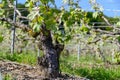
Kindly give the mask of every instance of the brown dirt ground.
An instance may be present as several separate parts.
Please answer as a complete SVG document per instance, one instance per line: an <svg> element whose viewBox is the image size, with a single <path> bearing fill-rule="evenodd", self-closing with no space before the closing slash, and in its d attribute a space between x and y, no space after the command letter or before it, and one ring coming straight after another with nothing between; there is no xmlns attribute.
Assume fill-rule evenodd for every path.
<svg viewBox="0 0 120 80"><path fill-rule="evenodd" d="M8 74L12 76L11 77L15 79L15 80L87 80L89 79L75 77L64 74L61 78L53 79L47 79L49 78L45 79L45 77L40 75L42 75L42 73L40 67L36 66L32 66L24 64L22 64L15 62L8 61L4 60L0 60L0 71L3 77L4 76Z"/></svg>

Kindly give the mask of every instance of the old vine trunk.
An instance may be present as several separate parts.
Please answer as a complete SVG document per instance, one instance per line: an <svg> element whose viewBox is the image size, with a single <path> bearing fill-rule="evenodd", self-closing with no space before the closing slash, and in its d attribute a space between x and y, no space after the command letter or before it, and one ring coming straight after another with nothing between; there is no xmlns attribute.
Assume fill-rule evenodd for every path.
<svg viewBox="0 0 120 80"><path fill-rule="evenodd" d="M43 52L44 50L44 55L43 56L38 58L38 62L40 66L41 66L46 70L48 70L46 72L48 77L50 77L55 78L60 76L59 69L59 58L60 54L64 47L64 46L59 44L59 43L54 44L52 43L52 39L50 31L45 29L44 32L43 31L40 35L41 37L40 38L40 42L42 46Z"/></svg>

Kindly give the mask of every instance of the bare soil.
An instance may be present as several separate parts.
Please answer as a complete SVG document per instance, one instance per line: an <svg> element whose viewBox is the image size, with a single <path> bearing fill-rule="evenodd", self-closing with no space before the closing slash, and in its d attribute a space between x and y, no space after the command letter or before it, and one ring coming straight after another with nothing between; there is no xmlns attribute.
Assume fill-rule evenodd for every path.
<svg viewBox="0 0 120 80"><path fill-rule="evenodd" d="M74 77L75 76L70 76L66 74L63 75L63 76L56 79L49 79L44 77L46 76L42 76L43 73L42 72L40 68L41 67L36 66L32 66L24 64L22 64L15 62L8 61L4 60L0 60L0 71L3 77L4 76L8 74L12 76L11 77L15 79L16 80L87 80L89 79Z"/></svg>

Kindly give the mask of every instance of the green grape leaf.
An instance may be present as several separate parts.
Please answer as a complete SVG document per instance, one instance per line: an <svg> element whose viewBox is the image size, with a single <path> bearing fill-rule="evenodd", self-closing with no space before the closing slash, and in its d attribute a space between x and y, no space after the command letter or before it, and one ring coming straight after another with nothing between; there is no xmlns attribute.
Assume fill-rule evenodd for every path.
<svg viewBox="0 0 120 80"><path fill-rule="evenodd" d="M109 31L113 30L113 27L109 26L105 28L108 32Z"/></svg>
<svg viewBox="0 0 120 80"><path fill-rule="evenodd" d="M80 27L80 31L85 32L89 32L89 28L84 25Z"/></svg>
<svg viewBox="0 0 120 80"><path fill-rule="evenodd" d="M120 43L120 36L118 36L117 39Z"/></svg>
<svg viewBox="0 0 120 80"><path fill-rule="evenodd" d="M99 12L94 12L93 14L93 18L97 18L99 14Z"/></svg>
<svg viewBox="0 0 120 80"><path fill-rule="evenodd" d="M0 16L3 16L4 12L4 10L2 9L0 9Z"/></svg>
<svg viewBox="0 0 120 80"><path fill-rule="evenodd" d="M120 20L119 23L118 21L116 25L119 26L120 26Z"/></svg>
<svg viewBox="0 0 120 80"><path fill-rule="evenodd" d="M47 29L52 30L57 30L56 25L56 24L55 20L51 18L51 19L46 20L46 25Z"/></svg>
<svg viewBox="0 0 120 80"><path fill-rule="evenodd" d="M35 9L37 8L32 9L35 11L32 11L27 17L31 20L35 19L37 15L41 15L39 13L39 9L38 11L34 10Z"/></svg>
<svg viewBox="0 0 120 80"><path fill-rule="evenodd" d="M39 32L40 30L41 24L35 23L33 27L33 29L35 32Z"/></svg>

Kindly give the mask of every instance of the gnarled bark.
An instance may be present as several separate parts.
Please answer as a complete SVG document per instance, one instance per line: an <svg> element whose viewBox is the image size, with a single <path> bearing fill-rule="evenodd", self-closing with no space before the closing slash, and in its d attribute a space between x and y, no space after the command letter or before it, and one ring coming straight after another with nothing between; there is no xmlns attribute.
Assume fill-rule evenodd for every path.
<svg viewBox="0 0 120 80"><path fill-rule="evenodd" d="M44 29L42 33L39 35L41 36L40 39L43 51L44 51L44 56L38 58L38 64L44 68L48 70L47 71L48 77L56 78L57 77L60 75L59 70L59 58L60 54L64 47L65 46L58 44L60 43L56 43L56 44L55 46L52 42L52 39L50 31L44 28L42 29Z"/></svg>

